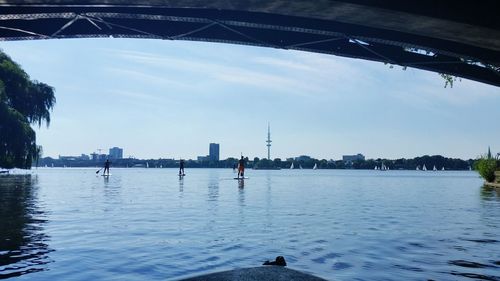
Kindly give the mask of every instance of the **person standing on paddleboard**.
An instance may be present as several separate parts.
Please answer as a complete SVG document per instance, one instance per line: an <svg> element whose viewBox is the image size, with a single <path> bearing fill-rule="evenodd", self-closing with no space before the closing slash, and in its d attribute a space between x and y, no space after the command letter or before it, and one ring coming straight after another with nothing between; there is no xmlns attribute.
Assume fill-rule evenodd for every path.
<svg viewBox="0 0 500 281"><path fill-rule="evenodd" d="M109 159L106 159L105 165L104 168L103 175L109 175L110 162ZM106 172L107 170L107 174Z"/></svg>
<svg viewBox="0 0 500 281"><path fill-rule="evenodd" d="M244 175L244 169L245 161L243 157L242 155L241 158L238 163L238 179L240 176L240 174L243 179Z"/></svg>
<svg viewBox="0 0 500 281"><path fill-rule="evenodd" d="M185 175L184 168L184 160L181 159L180 161L179 176L183 176Z"/></svg>

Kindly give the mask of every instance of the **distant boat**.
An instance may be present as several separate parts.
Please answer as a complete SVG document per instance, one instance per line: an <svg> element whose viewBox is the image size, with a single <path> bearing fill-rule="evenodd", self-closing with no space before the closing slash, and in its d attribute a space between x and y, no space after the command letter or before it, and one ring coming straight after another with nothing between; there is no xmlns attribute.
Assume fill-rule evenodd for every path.
<svg viewBox="0 0 500 281"><path fill-rule="evenodd" d="M425 165L425 163L422 168L423 171L427 171L427 169Z"/></svg>
<svg viewBox="0 0 500 281"><path fill-rule="evenodd" d="M433 167L433 171L437 171L437 169L435 165Z"/></svg>
<svg viewBox="0 0 500 281"><path fill-rule="evenodd" d="M443 166L441 170L444 171L445 171L445 167Z"/></svg>
<svg viewBox="0 0 500 281"><path fill-rule="evenodd" d="M146 162L146 168L149 168L149 164L150 163Z"/></svg>
<svg viewBox="0 0 500 281"><path fill-rule="evenodd" d="M299 164L299 168L302 169L304 168L300 165L302 164Z"/></svg>
<svg viewBox="0 0 500 281"><path fill-rule="evenodd" d="M294 164L292 163L290 167L290 169L294 169Z"/></svg>
<svg viewBox="0 0 500 281"><path fill-rule="evenodd" d="M420 170L420 166L417 165L416 170L419 171Z"/></svg>
<svg viewBox="0 0 500 281"><path fill-rule="evenodd" d="M317 165L316 162L313 168L313 170L316 170L317 169Z"/></svg>
<svg viewBox="0 0 500 281"><path fill-rule="evenodd" d="M378 170L378 166L376 166L375 165L374 170Z"/></svg>
<svg viewBox="0 0 500 281"><path fill-rule="evenodd" d="M385 171L388 170L388 167L384 165L386 164L382 163L380 169L381 171Z"/></svg>

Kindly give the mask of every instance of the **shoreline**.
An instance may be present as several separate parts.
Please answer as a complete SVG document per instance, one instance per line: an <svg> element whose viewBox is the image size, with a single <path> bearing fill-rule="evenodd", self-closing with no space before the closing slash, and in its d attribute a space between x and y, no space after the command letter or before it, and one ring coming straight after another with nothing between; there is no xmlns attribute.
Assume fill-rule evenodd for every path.
<svg viewBox="0 0 500 281"><path fill-rule="evenodd" d="M491 187L495 187L494 188L500 189L500 183L492 182L486 182L485 180L484 185Z"/></svg>

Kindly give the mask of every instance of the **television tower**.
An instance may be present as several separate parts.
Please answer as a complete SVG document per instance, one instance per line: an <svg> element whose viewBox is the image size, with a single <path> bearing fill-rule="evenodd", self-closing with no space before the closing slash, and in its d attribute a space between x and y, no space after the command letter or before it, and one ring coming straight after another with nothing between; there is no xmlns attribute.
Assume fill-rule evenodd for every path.
<svg viewBox="0 0 500 281"><path fill-rule="evenodd" d="M270 156L270 152L271 142L272 142L270 136L270 125L268 122L268 137L266 143L268 144L266 145L268 150L268 155L267 159L270 160L271 160Z"/></svg>

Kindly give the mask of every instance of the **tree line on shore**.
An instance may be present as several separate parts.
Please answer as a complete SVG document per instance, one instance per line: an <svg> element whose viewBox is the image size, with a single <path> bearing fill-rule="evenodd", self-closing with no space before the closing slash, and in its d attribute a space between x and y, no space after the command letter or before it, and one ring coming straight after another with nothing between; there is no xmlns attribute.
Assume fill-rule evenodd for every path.
<svg viewBox="0 0 500 281"><path fill-rule="evenodd" d="M252 160L245 158L247 168L264 169L289 169L293 162L295 168L311 169L315 166L319 169L374 169L383 165L391 170L415 170L417 166L421 168L425 165L430 171L434 166L439 170L468 170L473 167L474 159L465 160L454 158L449 158L439 155L430 156L427 155L410 159L401 158L399 159L376 159L358 160L351 162L347 162L340 160L336 160L316 159L312 158L304 160L295 160L290 159L284 160L278 158L271 160L265 158L261 159L256 157ZM126 158L112 160L112 167L177 168L179 165L179 160L169 159L141 159ZM104 161L90 160L78 160L56 159L46 157L40 159L38 165L44 167L101 167ZM238 162L238 158L226 158L228 159L217 161L207 161L185 160L185 168L232 168L237 166Z"/></svg>

